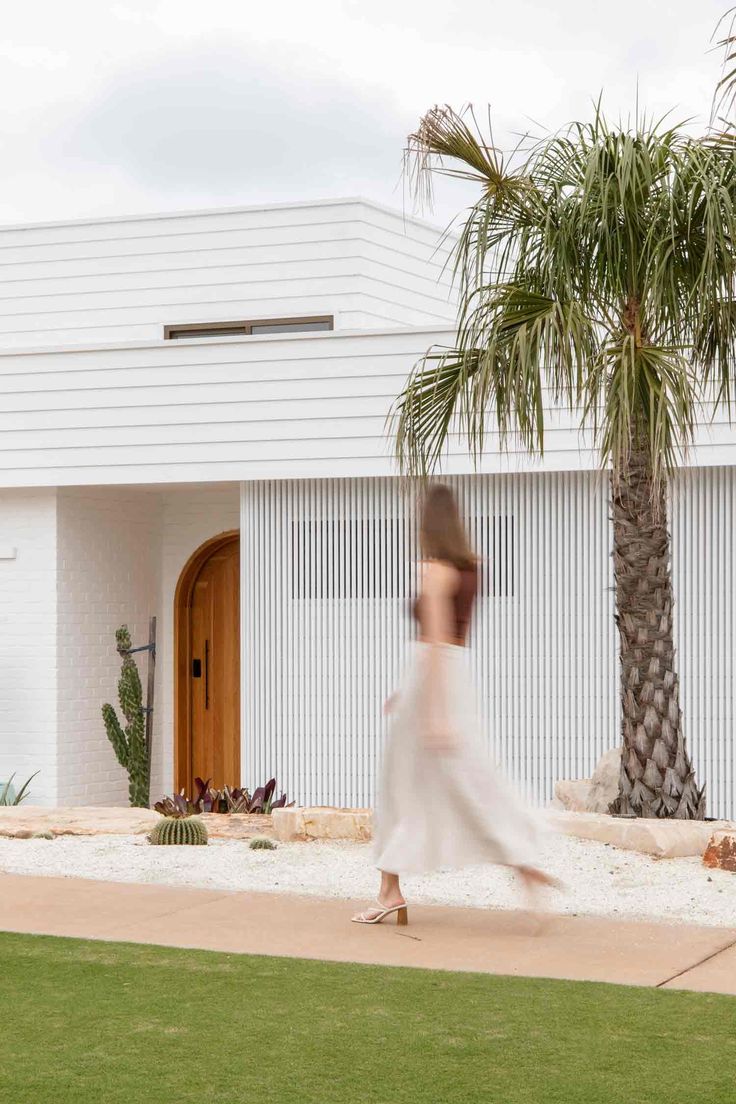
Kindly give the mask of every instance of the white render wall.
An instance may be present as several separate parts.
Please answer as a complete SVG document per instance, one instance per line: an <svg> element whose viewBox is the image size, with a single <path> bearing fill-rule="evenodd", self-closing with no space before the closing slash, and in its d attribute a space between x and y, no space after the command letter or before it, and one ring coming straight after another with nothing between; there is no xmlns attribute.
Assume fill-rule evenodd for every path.
<svg viewBox="0 0 736 1104"><path fill-rule="evenodd" d="M56 703L57 677L56 624L56 493L54 489L20 491L0 490L0 783L16 772L15 782L22 782L35 771L41 772L31 785L31 800L36 803L52 803L56 794L57 750L56 737L57 726Z"/></svg>
<svg viewBox="0 0 736 1104"><path fill-rule="evenodd" d="M115 630L127 622L134 646L148 643L149 617L160 612L160 550L161 496L154 488L96 488L61 488L58 493L57 577L58 755L58 802L65 805L119 805L128 803L127 774L117 761L103 725L100 709L105 702L113 703L124 726L116 691L122 663L115 646ZM154 745L159 746L162 728L159 713L155 713ZM146 679L146 653L136 656L144 687Z"/></svg>
<svg viewBox="0 0 736 1104"><path fill-rule="evenodd" d="M0 347L90 345L162 338L163 325L333 314L336 328L364 329L452 322L454 317L440 229L365 200L349 199L331 201L79 221L0 228Z"/></svg>

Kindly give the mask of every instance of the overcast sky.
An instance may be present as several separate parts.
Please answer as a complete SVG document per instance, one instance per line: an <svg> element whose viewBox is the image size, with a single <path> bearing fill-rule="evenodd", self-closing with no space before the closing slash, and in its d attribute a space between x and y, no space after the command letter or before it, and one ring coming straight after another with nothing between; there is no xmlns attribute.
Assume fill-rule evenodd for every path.
<svg viewBox="0 0 736 1104"><path fill-rule="evenodd" d="M433 103L491 105L497 139L508 141L517 130L559 127L570 119L589 117L591 99L602 90L611 116L633 109L638 81L640 103L656 113L674 109L676 116L707 116L721 57L710 51L710 38L727 4L705 0L620 0L615 4L584 0L519 0L514 4L490 0L201 0L30 0L5 6L0 44L0 136L3 145L0 223L359 195L402 207L401 160L405 136ZM438 191L433 220L445 224L469 194L449 183Z"/></svg>

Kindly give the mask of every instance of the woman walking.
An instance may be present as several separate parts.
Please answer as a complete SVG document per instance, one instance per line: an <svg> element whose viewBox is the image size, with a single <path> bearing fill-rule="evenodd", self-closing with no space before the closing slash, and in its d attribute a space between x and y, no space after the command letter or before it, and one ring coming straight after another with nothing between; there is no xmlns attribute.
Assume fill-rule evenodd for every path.
<svg viewBox="0 0 736 1104"><path fill-rule="evenodd" d="M477 567L451 489L443 484L430 488L423 505L420 533L422 560L421 590L412 610L419 627L414 661L402 689L385 704L393 719L384 759L376 813L375 856L382 879L375 906L352 917L355 922L374 925L395 914L398 924L407 924L407 905L400 887L400 876L484 862L502 864L516 870L528 894L556 882L537 866L538 842L534 818L491 766L478 738L472 688L466 668L465 649L477 587Z"/></svg>

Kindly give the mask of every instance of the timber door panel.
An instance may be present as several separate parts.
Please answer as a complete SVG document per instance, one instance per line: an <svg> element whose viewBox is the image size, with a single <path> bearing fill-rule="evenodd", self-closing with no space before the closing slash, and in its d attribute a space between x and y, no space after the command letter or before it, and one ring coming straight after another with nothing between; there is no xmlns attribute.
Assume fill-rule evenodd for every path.
<svg viewBox="0 0 736 1104"><path fill-rule="evenodd" d="M190 684L191 752L188 774L190 783L194 777L209 778L216 787L240 785L240 685L239 662L239 542L237 538L216 549L205 561L196 577L192 588L190 612L190 649L189 680Z"/></svg>

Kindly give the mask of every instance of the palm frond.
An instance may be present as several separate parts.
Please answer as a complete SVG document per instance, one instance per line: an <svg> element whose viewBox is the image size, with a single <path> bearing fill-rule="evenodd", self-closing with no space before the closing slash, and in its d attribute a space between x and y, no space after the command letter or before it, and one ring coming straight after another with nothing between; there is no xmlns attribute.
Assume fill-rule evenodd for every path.
<svg viewBox="0 0 736 1104"><path fill-rule="evenodd" d="M454 350L431 350L416 366L388 418L395 438L396 453L401 469L411 475L428 476L437 466L446 447L454 418L469 380L477 370L477 362L472 349L461 352Z"/></svg>
<svg viewBox="0 0 736 1104"><path fill-rule="evenodd" d="M528 288L504 285L480 289L472 307L460 322L456 346L449 351L431 352L418 363L391 414L395 420L397 454L402 468L412 474L426 475L436 468L451 433L463 436L477 461L484 448L489 410L494 412L496 427L501 443L513 432L528 451L543 453L545 391L573 409L582 397L584 380L580 369L597 351L596 329L577 303L559 303Z"/></svg>
<svg viewBox="0 0 736 1104"><path fill-rule="evenodd" d="M432 194L432 174L436 172L480 184L487 196L492 196L499 200L510 197L523 187L524 182L507 171L504 158L491 141L485 142L470 106L458 112L447 105L436 105L423 116L416 131L409 135L405 155L405 168L412 191L419 200L431 206ZM472 128L467 121L468 117L473 122Z"/></svg>
<svg viewBox="0 0 736 1104"><path fill-rule="evenodd" d="M727 113L732 109L736 95L736 7L732 7L726 11L717 24L713 36L714 40L719 33L724 35L715 41L715 48L722 52L721 75L716 85L711 106L711 122L712 124L723 110Z"/></svg>
<svg viewBox="0 0 736 1104"><path fill-rule="evenodd" d="M668 473L680 465L693 439L697 391L693 369L678 347L637 346L632 335L626 333L616 342L611 342L603 348L590 376L584 419L592 426L604 461L610 462L615 476L626 472L632 451L645 447L651 461L654 484L658 492Z"/></svg>
<svg viewBox="0 0 736 1104"><path fill-rule="evenodd" d="M646 445L657 480L663 480L692 440L694 412L706 389L729 403L736 356L736 134L693 136L689 127L665 118L648 122L640 118L632 129L610 127L598 105L591 122L577 123L506 159L467 123L466 114L439 107L426 115L412 140L421 173L441 171L477 181L481 194L466 218L453 255L461 306L455 348L423 358L396 404L398 458L412 470L429 470L438 463L450 435L464 435L475 459L483 451L487 425L494 425L503 444L513 432L529 452L543 451L546 411L561 403L580 412L583 423L594 426L604 463L625 464L633 443Z"/></svg>

